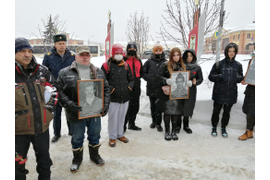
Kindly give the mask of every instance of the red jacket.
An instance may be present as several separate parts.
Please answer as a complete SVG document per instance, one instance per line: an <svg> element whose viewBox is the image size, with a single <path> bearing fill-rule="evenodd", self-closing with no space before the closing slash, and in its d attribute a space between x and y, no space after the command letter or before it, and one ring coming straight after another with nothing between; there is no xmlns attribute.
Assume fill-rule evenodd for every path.
<svg viewBox="0 0 270 180"><path fill-rule="evenodd" d="M136 59L135 57L131 57L127 58L126 56L125 60L127 64L128 63L131 69L133 77L135 78L139 78L142 77L142 63L140 59Z"/></svg>

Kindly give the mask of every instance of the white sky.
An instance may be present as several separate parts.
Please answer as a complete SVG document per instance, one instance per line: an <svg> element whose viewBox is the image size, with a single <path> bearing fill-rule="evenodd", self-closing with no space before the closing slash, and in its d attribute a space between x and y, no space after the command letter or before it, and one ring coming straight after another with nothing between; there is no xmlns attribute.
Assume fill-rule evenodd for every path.
<svg viewBox="0 0 270 180"><path fill-rule="evenodd" d="M67 31L71 33L75 37L85 40L89 39L92 41L104 42L107 34L108 10L110 10L112 14L111 18L115 26L115 38L120 39L126 39L126 30L127 20L131 14L137 11L139 15L142 12L149 17L150 27L150 34L154 39L159 35L155 32L159 31L160 21L163 21L161 15L166 15L164 11L166 3L166 0L138 0L134 1L120 0L72 0L48 0L44 1L30 0L15 0L15 37L24 37L28 38L39 34L37 29L38 24L43 27L41 20L50 14L55 15L59 14L62 21L66 21L67 27ZM231 27L240 26L252 23L255 17L255 0L225 0L225 7L226 13L230 12L229 16L224 25L226 27Z"/></svg>

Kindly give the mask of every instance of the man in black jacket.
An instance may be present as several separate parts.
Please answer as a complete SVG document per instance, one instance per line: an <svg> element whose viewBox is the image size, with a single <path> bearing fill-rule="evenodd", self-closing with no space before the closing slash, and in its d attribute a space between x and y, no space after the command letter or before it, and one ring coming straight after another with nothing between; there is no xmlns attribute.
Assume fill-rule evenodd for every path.
<svg viewBox="0 0 270 180"><path fill-rule="evenodd" d="M107 114L110 102L110 88L103 72L90 63L91 54L88 46L79 46L76 50L76 60L69 66L61 70L60 70L57 82L62 89L59 93L59 101L62 106L66 108L66 112L67 118L70 123L70 127L72 131L72 137L71 142L72 146L73 156L72 164L69 171L75 172L78 170L83 159L83 145L85 129L85 125L88 128L87 133L88 134L90 159L98 165L103 165L105 162L100 156L98 151L101 145L99 142L100 137L101 125L101 120L100 116L96 117L89 118L83 119L78 119L78 112L82 111L82 107L77 104L78 100L77 91L77 80L103 79L104 83L104 102L103 117Z"/></svg>
<svg viewBox="0 0 270 180"><path fill-rule="evenodd" d="M53 118L53 112L54 112L58 94L52 84L55 82L53 77L47 68L37 63L32 53L33 49L26 38L16 38L15 41L15 150L16 154L15 161L15 174L16 180L25 180L28 172L25 168L25 164L22 160L27 158L27 155L31 142L35 152L37 165L36 169L39 175L38 180L49 180L51 172L50 167L52 163L49 152L49 126L50 122ZM45 87L50 88L46 86L51 86L52 94L49 100L44 97Z"/></svg>
<svg viewBox="0 0 270 180"><path fill-rule="evenodd" d="M158 75L159 70L162 66L163 63L167 61L165 58L165 54L163 53L163 49L161 45L157 44L153 46L153 54L151 55L151 59L149 59L144 63L143 68L143 73L144 71L143 79L148 82L147 83L147 88L146 93L150 100L150 105L152 120L152 122L150 126L152 129L156 127L159 132L160 132L164 131L161 125L162 119L162 113L158 111L157 103L158 99L158 95L157 88L159 88L156 79Z"/></svg>
<svg viewBox="0 0 270 180"><path fill-rule="evenodd" d="M243 72L241 63L235 60L236 55L238 51L238 46L234 43L229 43L226 47L224 53L226 58L219 62L214 64L208 78L210 81L214 82L214 86L213 91L212 98L214 102L214 107L212 117L211 119L212 123L212 131L211 135L215 137L217 134L216 130L219 120L219 115L222 107L224 111L221 121L221 132L223 137L228 137L226 130L226 126L228 125L230 116L230 112L232 107L237 101L237 83L240 83L243 79Z"/></svg>

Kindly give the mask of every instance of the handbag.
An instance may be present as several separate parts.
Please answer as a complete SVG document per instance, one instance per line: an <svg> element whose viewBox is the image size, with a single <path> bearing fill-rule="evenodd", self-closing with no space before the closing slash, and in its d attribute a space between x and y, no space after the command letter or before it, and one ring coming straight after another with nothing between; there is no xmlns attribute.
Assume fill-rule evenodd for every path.
<svg viewBox="0 0 270 180"><path fill-rule="evenodd" d="M170 95L170 91L171 87L170 85L165 85L167 86L162 86L163 93L166 95Z"/></svg>

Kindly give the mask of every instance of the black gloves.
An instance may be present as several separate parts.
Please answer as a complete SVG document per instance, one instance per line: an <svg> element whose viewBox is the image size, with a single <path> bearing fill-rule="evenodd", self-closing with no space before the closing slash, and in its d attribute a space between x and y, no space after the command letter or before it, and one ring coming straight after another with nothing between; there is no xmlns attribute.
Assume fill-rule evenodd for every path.
<svg viewBox="0 0 270 180"><path fill-rule="evenodd" d="M77 103L74 102L70 103L67 107L68 109L74 112L82 111L82 107L77 105Z"/></svg>
<svg viewBox="0 0 270 180"><path fill-rule="evenodd" d="M102 117L106 116L106 115L108 112L109 107L104 107L102 110L101 115L103 113Z"/></svg>

